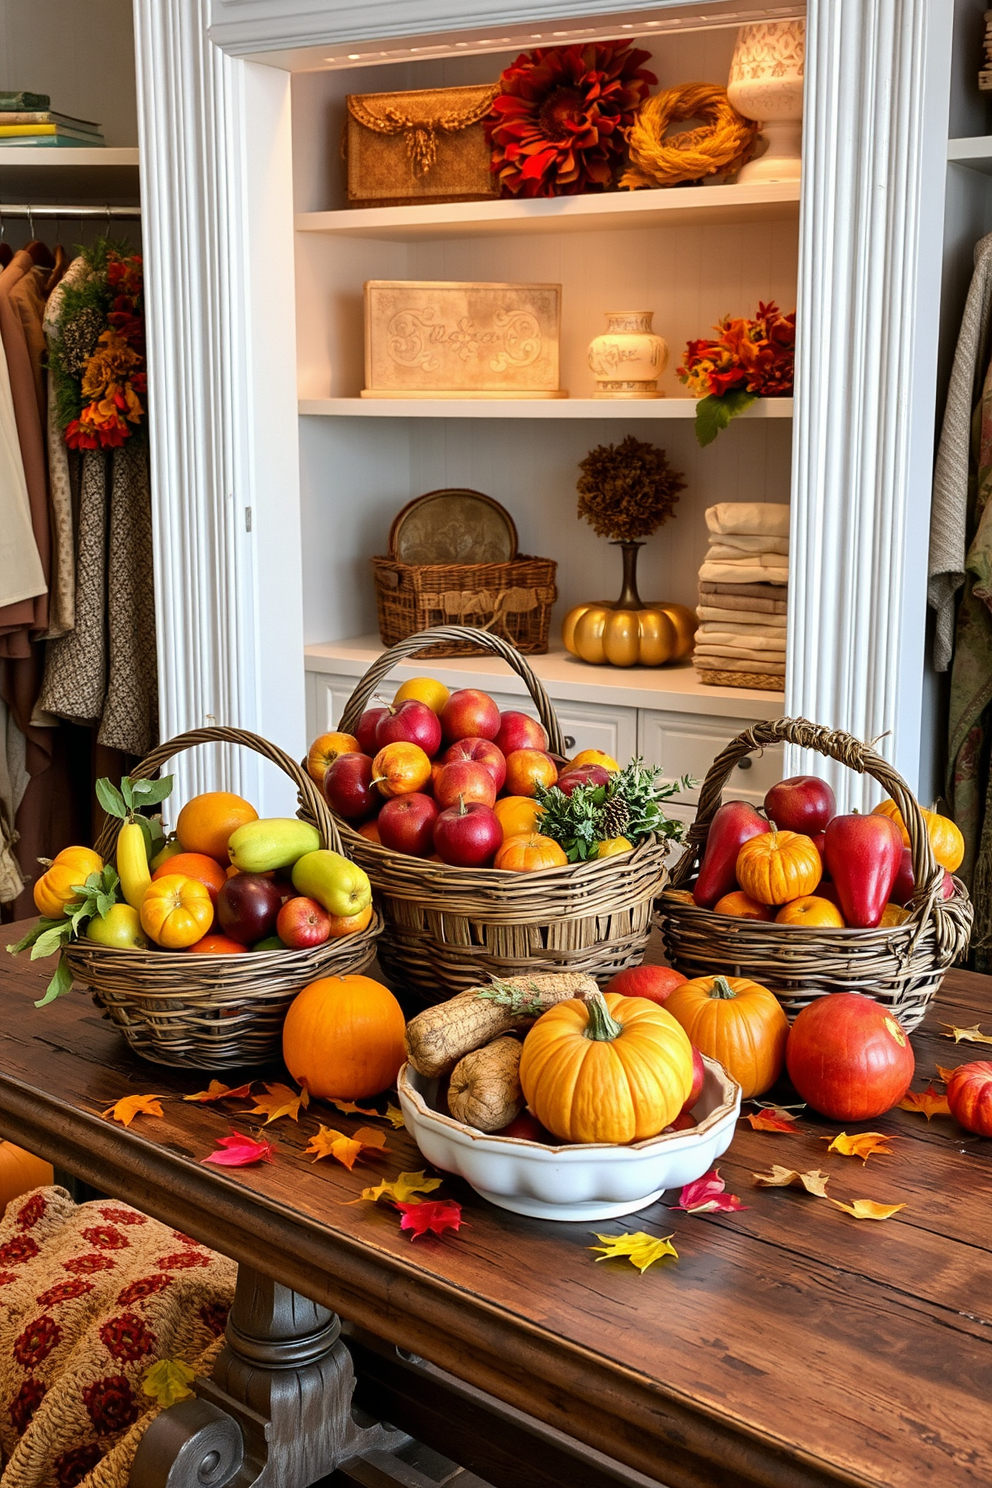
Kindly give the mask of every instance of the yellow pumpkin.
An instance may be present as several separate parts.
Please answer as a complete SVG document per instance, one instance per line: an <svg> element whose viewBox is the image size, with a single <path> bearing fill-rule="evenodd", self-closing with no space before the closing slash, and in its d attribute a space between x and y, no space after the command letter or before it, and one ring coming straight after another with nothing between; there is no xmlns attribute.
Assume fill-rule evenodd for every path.
<svg viewBox="0 0 992 1488"><path fill-rule="evenodd" d="M689 1039L667 1010L643 998L593 992L586 1000L570 999L542 1014L525 1038L518 1073L525 1098L537 1120L562 1141L628 1143L655 1136L675 1119L691 1092L694 1059Z"/></svg>
<svg viewBox="0 0 992 1488"><path fill-rule="evenodd" d="M169 950L184 949L195 944L210 930L214 920L214 907L207 886L196 879L178 874L169 874L151 882L142 901L139 913L142 930L157 944Z"/></svg>
<svg viewBox="0 0 992 1488"><path fill-rule="evenodd" d="M822 876L822 862L816 846L808 836L794 832L773 830L756 836L743 844L737 858L736 875L741 888L750 898L762 904L779 905L813 894Z"/></svg>
<svg viewBox="0 0 992 1488"><path fill-rule="evenodd" d="M783 1069L789 1026L785 1012L773 994L760 984L745 978L708 976L693 979L676 988L666 999L665 1007L684 1029L694 1047L720 1063L741 1087L743 1100L760 1095L774 1084Z"/></svg>
<svg viewBox="0 0 992 1488"><path fill-rule="evenodd" d="M953 874L963 862L965 847L963 835L953 820L934 811L921 807L921 813L925 822L933 853L937 863ZM909 834L895 800L887 799L874 808L872 813L888 817L901 829L905 847L910 845Z"/></svg>
<svg viewBox="0 0 992 1488"><path fill-rule="evenodd" d="M73 891L73 885L82 885L91 873L100 872L104 865L102 858L96 853L86 847L71 847L61 851L44 874L34 883L33 894L35 905L41 915L50 918L58 918L65 914L69 906L74 906L80 901Z"/></svg>
<svg viewBox="0 0 992 1488"><path fill-rule="evenodd" d="M44 1185L50 1185L54 1180L53 1168L50 1164L8 1141L0 1139L0 1217L8 1203L34 1188Z"/></svg>
<svg viewBox="0 0 992 1488"><path fill-rule="evenodd" d="M682 661L690 657L698 621L694 611L680 604L645 604L633 608L595 602L577 605L565 617L562 628L562 638L567 651L588 663L626 667L636 665L655 666Z"/></svg>

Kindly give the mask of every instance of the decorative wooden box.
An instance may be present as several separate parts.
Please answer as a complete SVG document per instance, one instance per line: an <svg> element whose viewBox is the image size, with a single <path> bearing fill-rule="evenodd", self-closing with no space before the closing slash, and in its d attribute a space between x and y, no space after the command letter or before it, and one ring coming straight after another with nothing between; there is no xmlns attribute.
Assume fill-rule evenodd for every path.
<svg viewBox="0 0 992 1488"><path fill-rule="evenodd" d="M344 148L347 164L347 192L349 205L359 207L481 200L499 196L499 179L490 171L491 152L485 138L483 122L499 89L495 83L454 88L348 96Z"/></svg>
<svg viewBox="0 0 992 1488"><path fill-rule="evenodd" d="M365 286L365 386L362 397L567 398L567 391L559 388L560 285L410 281L366 281Z"/></svg>

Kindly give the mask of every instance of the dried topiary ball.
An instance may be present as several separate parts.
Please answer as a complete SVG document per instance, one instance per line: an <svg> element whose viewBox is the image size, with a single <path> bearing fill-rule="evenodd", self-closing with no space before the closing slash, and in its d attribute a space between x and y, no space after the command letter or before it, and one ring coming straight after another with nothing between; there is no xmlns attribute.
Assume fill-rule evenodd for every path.
<svg viewBox="0 0 992 1488"><path fill-rule="evenodd" d="M629 435L618 445L602 445L595 448L580 463L578 514L592 525L597 534L619 542L632 541L647 537L671 517L679 495L686 485L682 475L671 468L663 449Z"/></svg>

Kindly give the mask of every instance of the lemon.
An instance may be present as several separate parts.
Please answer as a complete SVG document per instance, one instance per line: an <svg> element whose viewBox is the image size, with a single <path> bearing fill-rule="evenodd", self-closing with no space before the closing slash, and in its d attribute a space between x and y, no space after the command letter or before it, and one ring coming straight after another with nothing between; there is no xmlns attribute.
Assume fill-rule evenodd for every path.
<svg viewBox="0 0 992 1488"><path fill-rule="evenodd" d="M128 904L120 903L114 905L105 916L94 916L88 923L85 933L86 939L106 947L138 949L147 949L147 941L142 931L138 912Z"/></svg>

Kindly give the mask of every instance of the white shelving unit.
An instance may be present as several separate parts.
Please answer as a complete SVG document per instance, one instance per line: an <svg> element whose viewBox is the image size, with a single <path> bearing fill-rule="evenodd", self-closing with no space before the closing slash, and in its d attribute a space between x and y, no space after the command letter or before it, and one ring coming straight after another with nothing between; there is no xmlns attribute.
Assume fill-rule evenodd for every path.
<svg viewBox="0 0 992 1488"><path fill-rule="evenodd" d="M343 398L299 399L300 416L492 419L522 419L691 420L695 418L696 400L688 398L661 398L654 400L575 398L559 399L520 399L490 400L455 398L421 399ZM793 415L793 398L759 399L738 417L761 420L790 420Z"/></svg>
<svg viewBox="0 0 992 1488"><path fill-rule="evenodd" d="M992 136L980 136L949 139L947 157L949 162L963 166L986 175L992 175Z"/></svg>
<svg viewBox="0 0 992 1488"><path fill-rule="evenodd" d="M117 204L139 200L139 152L137 147L113 148L65 148L0 146L0 169L5 199L39 204L72 194L75 199L90 198Z"/></svg>

